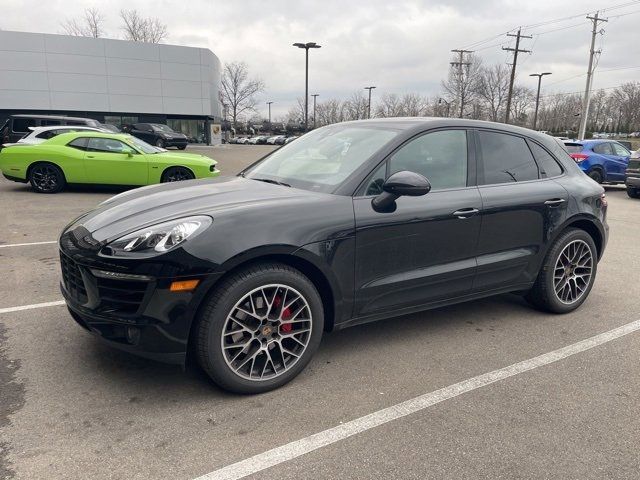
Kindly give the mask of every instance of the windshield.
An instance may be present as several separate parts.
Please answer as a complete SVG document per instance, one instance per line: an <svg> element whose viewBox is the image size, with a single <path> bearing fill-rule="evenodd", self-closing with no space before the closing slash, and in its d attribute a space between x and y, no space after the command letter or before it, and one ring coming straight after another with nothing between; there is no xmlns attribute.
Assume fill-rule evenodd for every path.
<svg viewBox="0 0 640 480"><path fill-rule="evenodd" d="M156 131L166 132L169 133L173 133L173 130L169 127L167 125L161 124L151 124L152 128Z"/></svg>
<svg viewBox="0 0 640 480"><path fill-rule="evenodd" d="M162 152L165 150L151 145L136 137L128 136L127 139L129 142L131 144L139 150L146 154L153 154Z"/></svg>
<svg viewBox="0 0 640 480"><path fill-rule="evenodd" d="M245 172L244 177L259 180L265 180L290 185L294 187L321 192L331 192L352 173L372 156L379 149L397 135L397 131L369 126L339 125L331 125L310 132L281 148Z"/></svg>

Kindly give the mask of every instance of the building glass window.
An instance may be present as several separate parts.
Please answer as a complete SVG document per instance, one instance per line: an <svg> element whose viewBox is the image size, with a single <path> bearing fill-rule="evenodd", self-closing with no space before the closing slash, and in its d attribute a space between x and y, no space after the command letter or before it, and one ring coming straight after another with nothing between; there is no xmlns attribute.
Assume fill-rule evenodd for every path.
<svg viewBox="0 0 640 480"><path fill-rule="evenodd" d="M184 134L189 138L189 142L202 143L206 143L205 128L205 120L179 119L167 119L167 125L175 131Z"/></svg>

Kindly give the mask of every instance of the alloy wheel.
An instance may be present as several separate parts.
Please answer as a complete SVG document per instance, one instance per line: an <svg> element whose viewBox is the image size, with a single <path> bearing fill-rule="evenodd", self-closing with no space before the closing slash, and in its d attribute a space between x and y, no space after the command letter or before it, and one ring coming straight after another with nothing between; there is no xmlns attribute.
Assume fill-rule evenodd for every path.
<svg viewBox="0 0 640 480"><path fill-rule="evenodd" d="M54 191L58 188L59 182L58 173L54 167L47 165L36 165L31 172L31 180L40 191L45 192L50 192Z"/></svg>
<svg viewBox="0 0 640 480"><path fill-rule="evenodd" d="M561 252L556 262L554 269L554 291L559 301L567 305L577 302L587 291L591 281L594 260L591 249L585 241L581 240L574 240L566 245Z"/></svg>
<svg viewBox="0 0 640 480"><path fill-rule="evenodd" d="M167 182L173 182L193 179L193 175L190 172L183 168L174 168L167 174L166 179Z"/></svg>
<svg viewBox="0 0 640 480"><path fill-rule="evenodd" d="M228 367L237 375L245 379L256 381L270 380L290 370L300 359L308 347L312 330L312 316L309 304L302 294L293 288L282 284L271 284L254 289L237 302L228 315L222 330L221 343L224 359Z"/></svg>

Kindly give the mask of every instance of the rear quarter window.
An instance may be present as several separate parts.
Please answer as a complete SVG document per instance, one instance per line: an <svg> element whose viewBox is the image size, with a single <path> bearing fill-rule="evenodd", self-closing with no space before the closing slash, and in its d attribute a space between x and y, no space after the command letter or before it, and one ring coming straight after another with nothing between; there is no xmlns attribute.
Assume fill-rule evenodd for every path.
<svg viewBox="0 0 640 480"><path fill-rule="evenodd" d="M529 144L535 159L540 168L541 172L545 178L549 178L558 176L562 174L563 170L553 156L537 143L530 141Z"/></svg>

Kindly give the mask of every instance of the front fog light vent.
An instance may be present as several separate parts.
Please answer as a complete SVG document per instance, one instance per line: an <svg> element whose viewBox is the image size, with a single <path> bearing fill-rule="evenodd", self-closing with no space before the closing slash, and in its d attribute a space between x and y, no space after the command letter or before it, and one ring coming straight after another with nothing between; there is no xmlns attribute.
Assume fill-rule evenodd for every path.
<svg viewBox="0 0 640 480"><path fill-rule="evenodd" d="M93 275L99 278L119 280L140 281L151 281L152 277L144 275L129 274L117 272L108 271L96 269L90 269Z"/></svg>

